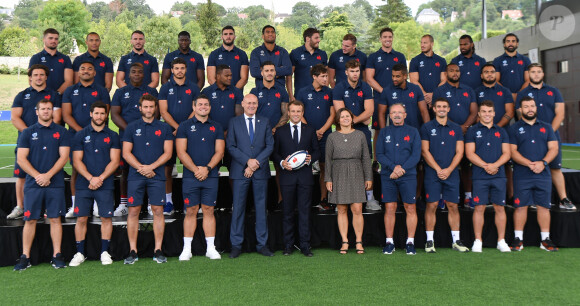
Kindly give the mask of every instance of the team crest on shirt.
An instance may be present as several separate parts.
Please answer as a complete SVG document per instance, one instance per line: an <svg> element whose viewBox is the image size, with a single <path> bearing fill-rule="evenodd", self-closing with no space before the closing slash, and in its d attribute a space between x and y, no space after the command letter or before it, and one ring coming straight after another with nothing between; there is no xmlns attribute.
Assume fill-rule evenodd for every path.
<svg viewBox="0 0 580 306"><path fill-rule="evenodd" d="M171 89L170 87L168 95L169 94L170 95L174 95L174 91L172 87Z"/></svg>
<svg viewBox="0 0 580 306"><path fill-rule="evenodd" d="M398 100L397 94L398 93L394 92L392 94L392 99L396 100L397 98Z"/></svg>
<svg viewBox="0 0 580 306"><path fill-rule="evenodd" d="M382 59L380 55L377 59L378 64L379 63L382 62Z"/></svg>
<svg viewBox="0 0 580 306"><path fill-rule="evenodd" d="M424 67L424 61L420 61L419 65L420 63L420 67Z"/></svg>
<svg viewBox="0 0 580 306"><path fill-rule="evenodd" d="M432 129L431 132L431 136L437 136L436 129Z"/></svg>
<svg viewBox="0 0 580 306"><path fill-rule="evenodd" d="M189 131L193 132L196 132L197 131L195 125L192 125L190 128L192 129Z"/></svg>
<svg viewBox="0 0 580 306"><path fill-rule="evenodd" d="M217 99L217 95L216 92L213 92L212 95L212 99Z"/></svg>
<svg viewBox="0 0 580 306"><path fill-rule="evenodd" d="M458 61L458 66L460 67L464 65L462 60Z"/></svg>
<svg viewBox="0 0 580 306"><path fill-rule="evenodd" d="M38 140L38 134L39 133L36 132L32 133L32 140Z"/></svg>
<svg viewBox="0 0 580 306"><path fill-rule="evenodd" d="M451 93L449 91L447 92L446 93L446 97L450 98L451 97L452 97Z"/></svg>
<svg viewBox="0 0 580 306"><path fill-rule="evenodd" d="M485 94L484 96L484 92L480 92L479 95L480 98L484 98Z"/></svg>
<svg viewBox="0 0 580 306"><path fill-rule="evenodd" d="M265 56L265 54L263 50L260 51L260 56Z"/></svg>
<svg viewBox="0 0 580 306"><path fill-rule="evenodd" d="M312 97L312 93L309 93L308 96L308 100L312 100L313 98Z"/></svg>
<svg viewBox="0 0 580 306"><path fill-rule="evenodd" d="M305 60L305 57L303 53L301 56L301 60Z"/></svg>
<svg viewBox="0 0 580 306"><path fill-rule="evenodd" d="M78 91L78 89L76 89L73 91L73 95L76 96L79 94Z"/></svg>
<svg viewBox="0 0 580 306"><path fill-rule="evenodd" d="M349 92L347 91L344 92L344 97L347 98L349 97Z"/></svg>
<svg viewBox="0 0 580 306"><path fill-rule="evenodd" d="M141 129L137 129L135 135L136 136L141 136L142 134L141 133Z"/></svg>
<svg viewBox="0 0 580 306"><path fill-rule="evenodd" d="M482 135L481 131L477 131L476 134L476 138L481 138L482 136Z"/></svg>
<svg viewBox="0 0 580 306"><path fill-rule="evenodd" d="M29 100L31 95L30 94L26 94L24 99L28 100L28 98Z"/></svg>
<svg viewBox="0 0 580 306"><path fill-rule="evenodd" d="M343 60L343 56L340 56L339 58L339 62L341 62L342 64Z"/></svg>
<svg viewBox="0 0 580 306"><path fill-rule="evenodd" d="M519 134L524 134L525 132L524 128L522 127L520 127L519 130Z"/></svg>
<svg viewBox="0 0 580 306"><path fill-rule="evenodd" d="M218 56L218 60L222 60L223 58L222 54L219 54Z"/></svg>
<svg viewBox="0 0 580 306"><path fill-rule="evenodd" d="M385 139L386 141L384 142L389 143L391 142L391 136L389 135L387 135Z"/></svg>
<svg viewBox="0 0 580 306"><path fill-rule="evenodd" d="M90 135L89 135L85 137L85 141L83 142L87 143L90 143L91 142Z"/></svg>
<svg viewBox="0 0 580 306"><path fill-rule="evenodd" d="M259 91L258 98L263 98L263 94L264 93L260 92Z"/></svg>
<svg viewBox="0 0 580 306"><path fill-rule="evenodd" d="M41 62L44 62L42 63L46 62L46 58L45 57L41 57Z"/></svg>
<svg viewBox="0 0 580 306"><path fill-rule="evenodd" d="M507 60L503 60L502 62L502 66L508 66Z"/></svg>
<svg viewBox="0 0 580 306"><path fill-rule="evenodd" d="M125 99L129 99L130 97L130 93L126 92L124 96Z"/></svg>
<svg viewBox="0 0 580 306"><path fill-rule="evenodd" d="M130 65L132 63L132 59L130 58L128 58L127 63L127 65Z"/></svg>
<svg viewBox="0 0 580 306"><path fill-rule="evenodd" d="M529 95L528 96L532 98L534 98L534 96L532 92L531 92L527 94Z"/></svg>

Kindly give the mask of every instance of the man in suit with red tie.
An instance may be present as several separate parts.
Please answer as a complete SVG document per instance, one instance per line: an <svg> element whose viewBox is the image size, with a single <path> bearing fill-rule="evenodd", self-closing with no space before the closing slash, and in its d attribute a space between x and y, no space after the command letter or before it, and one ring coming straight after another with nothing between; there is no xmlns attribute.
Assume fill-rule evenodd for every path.
<svg viewBox="0 0 580 306"><path fill-rule="evenodd" d="M274 151L272 155L273 162L281 165L280 176L280 184L283 200L283 209L284 255L290 255L295 241L294 236L295 231L294 212L296 206L298 213L298 225L300 250L307 257L314 256L310 250L310 231L309 227L310 207L312 203L312 193L314 181L311 164L320 158L320 151L315 129L302 123L304 112L304 104L300 101L296 100L288 104L288 114L291 121L277 129L274 138ZM304 150L308 152L305 166L298 169L293 169L286 160L289 155L300 150Z"/></svg>

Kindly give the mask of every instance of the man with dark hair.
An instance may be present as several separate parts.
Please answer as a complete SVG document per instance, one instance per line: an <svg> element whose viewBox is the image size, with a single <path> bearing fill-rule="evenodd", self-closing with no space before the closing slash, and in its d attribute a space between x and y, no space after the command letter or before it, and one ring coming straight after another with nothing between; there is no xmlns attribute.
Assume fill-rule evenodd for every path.
<svg viewBox="0 0 580 306"><path fill-rule="evenodd" d="M295 95L303 88L309 86L312 82L312 78L310 74L310 71L312 67L318 64L327 65L328 58L326 52L319 49L320 40L321 40L319 31L314 28L307 28L303 33L304 43L303 45L291 51L290 57L292 64L292 71L294 75L294 89L292 92L292 77L286 80L290 82L288 91L290 99L290 101L294 100Z"/></svg>
<svg viewBox="0 0 580 306"><path fill-rule="evenodd" d="M495 66L490 63L486 63L481 70L481 78L483 82L483 85L475 89L476 102L480 105L484 100L490 100L493 102L495 115L492 122L500 127L506 127L514 116L514 105L511 91L497 82Z"/></svg>
<svg viewBox="0 0 580 306"><path fill-rule="evenodd" d="M208 59L207 68L207 76L208 82L211 86L216 82L217 76L217 66L222 65L228 65L231 71L231 84L242 91L248 81L249 67L249 62L246 52L240 49L234 45L235 39L235 31L233 27L228 25L223 28L221 33L222 42L222 46L211 52ZM222 127L227 129L227 125Z"/></svg>
<svg viewBox="0 0 580 306"><path fill-rule="evenodd" d="M262 70L262 64L267 61L273 63L275 68L275 81L277 85L285 86L286 82L286 78L291 78L292 70L292 64L287 50L281 47L276 44L276 31L274 27L270 25L265 25L262 30L262 38L264 42L261 46L257 47L251 52L250 59L250 75L255 78L255 83L256 87L262 86L259 84L263 81ZM290 91L291 87L286 89ZM271 124L275 124L275 122L271 122Z"/></svg>
<svg viewBox="0 0 580 306"><path fill-rule="evenodd" d="M508 135L504 129L494 123L494 103L490 100L483 100L479 106L478 116L480 121L469 129L465 136L465 154L472 164L472 178L475 210L473 214L473 227L475 235L475 240L472 248L472 252L482 252L482 235L486 205L493 204L495 215L495 224L498 232L497 249L503 252L510 252L510 248L505 241L506 216L504 206L505 206L506 186L507 181L505 173L504 166L510 159L511 154Z"/></svg>
<svg viewBox="0 0 580 306"><path fill-rule="evenodd" d="M426 200L425 221L426 237L425 252L430 253L435 253L434 238L434 231L436 220L436 211L440 195L448 208L448 222L451 229L453 249L462 252L470 252L460 239L460 216L458 208L460 179L457 167L462 159L464 151L463 133L461 127L447 118L451 103L445 98L436 98L433 107L436 117L422 126L420 131L422 142L422 155L426 163L425 172L425 196Z"/></svg>
<svg viewBox="0 0 580 306"><path fill-rule="evenodd" d="M151 88L156 89L159 84L159 73L158 62L156 58L146 52L144 48L145 42L145 36L143 32L139 30L137 30L132 33L130 42L132 46L132 50L129 54L122 56L119 62L116 78L116 83L119 88L127 86L130 82L129 71L133 63L140 63L143 67L143 84Z"/></svg>
<svg viewBox="0 0 580 306"><path fill-rule="evenodd" d="M180 57L177 57L171 61L171 76L168 82L162 85L159 94L159 112L165 123L170 125L175 136L177 129L181 123L189 118L193 113L193 103L200 93L199 86L188 78L188 69L186 60ZM174 150L171 158L165 166L166 184L166 200L163 212L166 215L170 215L174 212L172 195L173 185L173 180L172 175L174 166L176 163L176 151Z"/></svg>
<svg viewBox="0 0 580 306"><path fill-rule="evenodd" d="M153 215L153 228L155 241L153 261L164 264L167 260L161 250L165 225L163 210L165 200L164 193L166 176L165 178L164 166L171 157L172 153L174 136L169 125L156 119L158 99L153 96L145 93L139 100L139 111L143 114L141 118L130 123L126 128L123 139L123 157L130 166L128 178L128 199L129 213L127 219L127 231L130 247L130 253L123 263L132 264L138 260L137 246L139 226L139 215L146 192Z"/></svg>
<svg viewBox="0 0 580 306"><path fill-rule="evenodd" d="M65 128L53 122L52 118L53 108L52 102L47 99L42 99L36 105L37 123L31 125L23 131L18 140L17 162L26 174L26 182L24 188L26 195L24 199L24 219L25 223L22 234L22 242L23 252L14 268L15 271L24 270L30 266L31 249L36 231L37 220L40 219L43 207L46 209L46 214L51 226L50 230L52 241L53 254L51 264L56 269L67 267L61 252L62 231L61 218L65 212L65 188L63 167L68 160L70 145L68 134Z"/></svg>
<svg viewBox="0 0 580 306"><path fill-rule="evenodd" d="M75 229L75 236L77 252L71 261L69 266L77 266L85 261L85 241L88 217L94 202L98 205L101 219L101 253L100 258L103 265L108 265L114 263L108 251L112 233L112 220L114 208L114 173L118 169L121 153L121 146L118 134L108 128L106 124L108 116L108 104L96 100L90 107L90 117L91 123L76 134L71 143L75 170L80 174L76 179L76 186L77 190L74 214L77 219Z"/></svg>
<svg viewBox="0 0 580 306"><path fill-rule="evenodd" d="M568 199L564 177L561 169L562 163L561 138L560 139L559 129L565 117L565 109L564 100L559 90L554 87L549 85L544 82L544 73L542 65L536 63L530 65L528 69L530 84L517 94L516 105L519 114L521 115L521 102L524 97L532 97L537 103L537 114L538 119L546 123L551 124L558 142L558 155L549 164L553 184L556 188L559 198L559 208L566 210L577 210L573 203Z"/></svg>
<svg viewBox="0 0 580 306"><path fill-rule="evenodd" d="M493 59L493 63L496 69L497 80L504 86L508 88L512 93L514 101L515 100L518 92L529 86L529 76L528 67L531 63L529 58L517 52L517 50L519 43L519 39L514 33L508 33L503 37L503 42L505 53Z"/></svg>
<svg viewBox="0 0 580 306"><path fill-rule="evenodd" d="M528 206L537 205L537 220L540 228L541 238L540 248L550 252L559 250L550 238L550 206L552 180L549 165L558 155L558 141L550 124L539 120L535 99L527 96L521 99L520 104L522 119L509 127L508 131L510 140L511 156L514 163L514 239L511 246L511 251L521 251L523 247L523 232L527 220Z"/></svg>
<svg viewBox="0 0 580 306"><path fill-rule="evenodd" d="M38 122L38 117L35 109L37 102L43 99L50 100L53 105L52 120L58 124L61 120L61 107L60 95L54 90L47 88L47 78L49 74L49 68L40 64L34 64L28 70L28 79L30 87L18 93L14 99L11 111L11 122L18 131L18 137L27 128ZM10 214L8 214L7 219L14 219L22 217L24 212L23 209L24 189L26 173L18 164L16 158L18 148L15 149L14 177L16 177L15 189L16 191L16 205Z"/></svg>
<svg viewBox="0 0 580 306"><path fill-rule="evenodd" d="M41 64L47 66L50 71L50 77L47 73L48 78L46 82L49 89L57 91L58 93L62 95L66 89L73 84L73 72L70 57L56 50L59 43L59 33L56 29L48 28L43 32L43 50L40 52L32 56L29 63L29 69L35 64Z"/></svg>
<svg viewBox="0 0 580 306"><path fill-rule="evenodd" d="M205 69L203 56L190 48L191 43L190 34L186 31L181 31L178 35L178 49L169 53L165 56L162 69L161 84L164 85L169 81L172 74L173 67L172 63L175 59L180 58L184 60L187 67L186 78L193 83L197 85L200 90L204 87L205 81L205 76L204 69Z"/></svg>
<svg viewBox="0 0 580 306"><path fill-rule="evenodd" d="M480 77L481 69L486 62L484 58L475 54L475 49L472 37L470 35L464 34L459 38L459 44L460 54L455 57L451 60L451 63L455 64L459 67L462 77L462 82L473 89L483 85Z"/></svg>
<svg viewBox="0 0 580 306"><path fill-rule="evenodd" d="M183 185L183 196L186 212L183 224L184 238L183 250L179 258L180 262L190 260L192 256L191 246L197 223L197 214L200 204L203 212L203 229L207 246L206 257L213 259L221 259L221 255L217 251L214 244L216 229L216 223L214 213L214 208L216 204L218 195L218 171L225 149L225 145L223 129L219 123L209 118L211 106L208 96L200 95L194 102L194 116L181 123L177 131L176 147L177 153L184 166Z"/></svg>
<svg viewBox="0 0 580 306"><path fill-rule="evenodd" d="M87 52L80 55L75 58L72 65L74 73L74 84L80 82L79 69L82 63L88 61L92 62L95 68L96 74L95 79L95 83L106 88L109 93L111 91L114 72L113 64L110 58L100 52L99 47L100 49L101 40L99 34L95 32L90 32L87 36L85 41L87 48Z"/></svg>
<svg viewBox="0 0 580 306"><path fill-rule="evenodd" d="M357 60L360 64L360 71L363 72L366 67L367 55L356 49L357 45L357 39L355 35L351 34L347 34L343 37L341 49L332 53L329 59L328 64L329 83L331 88L333 88L338 84L342 82L346 82L347 78L345 73L346 69L345 65L349 61L353 59ZM362 81L366 78L364 73L362 73Z"/></svg>
<svg viewBox="0 0 580 306"><path fill-rule="evenodd" d="M440 84L446 82L446 72L445 72L447 64L444 58L434 53L433 49L434 41L433 36L429 34L426 34L421 37L420 43L421 53L412 59L409 66L409 78L410 82L420 86L424 96L428 107L431 107L433 92Z"/></svg>

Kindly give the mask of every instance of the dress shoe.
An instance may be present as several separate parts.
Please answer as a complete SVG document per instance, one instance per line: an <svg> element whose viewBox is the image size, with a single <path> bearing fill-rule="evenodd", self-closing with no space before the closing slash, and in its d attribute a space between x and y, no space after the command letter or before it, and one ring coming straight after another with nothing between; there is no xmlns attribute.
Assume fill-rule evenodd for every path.
<svg viewBox="0 0 580 306"><path fill-rule="evenodd" d="M230 253L229 258L233 258L232 259L239 257L241 253L241 249L237 248L232 248L231 252Z"/></svg>
<svg viewBox="0 0 580 306"><path fill-rule="evenodd" d="M283 254L283 255L288 256L292 254L293 253L293 249L289 247L288 247L284 249Z"/></svg>
<svg viewBox="0 0 580 306"><path fill-rule="evenodd" d="M273 254L267 247L264 247L257 251L258 253L264 255L262 256L272 257L274 256L274 252Z"/></svg>
<svg viewBox="0 0 580 306"><path fill-rule="evenodd" d="M303 255L307 257L313 257L313 254L309 249L305 251L302 251Z"/></svg>

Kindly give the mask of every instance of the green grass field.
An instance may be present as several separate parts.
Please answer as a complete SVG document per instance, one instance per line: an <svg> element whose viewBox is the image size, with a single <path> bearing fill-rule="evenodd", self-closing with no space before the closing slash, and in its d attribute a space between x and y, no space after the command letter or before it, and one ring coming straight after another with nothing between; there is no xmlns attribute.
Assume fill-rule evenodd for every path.
<svg viewBox="0 0 580 306"><path fill-rule="evenodd" d="M438 254L427 254L420 250L416 256L408 256L400 249L392 255L383 255L379 247L369 247L365 255L354 254L353 250L346 255L340 255L333 249L315 249L313 258L306 258L298 253L283 257L279 251L274 258L266 258L257 254L244 254L233 261L223 254L223 260L211 261L204 257L195 257L189 262L179 262L177 258L170 258L167 264L156 264L149 258L143 258L131 267L116 261L112 266L103 266L97 261L86 262L78 267L55 270L48 264L42 264L21 272L13 272L11 267L0 268L2 280L2 304L80 304L87 302L94 304L265 304L269 305L308 304L312 305L349 304L478 304L482 305L503 304L578 304L577 272L580 268L580 249L563 249L556 253L548 253L532 246L519 253L503 254L494 249L485 249L483 254L461 254L449 249L438 249Z"/></svg>

